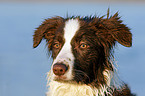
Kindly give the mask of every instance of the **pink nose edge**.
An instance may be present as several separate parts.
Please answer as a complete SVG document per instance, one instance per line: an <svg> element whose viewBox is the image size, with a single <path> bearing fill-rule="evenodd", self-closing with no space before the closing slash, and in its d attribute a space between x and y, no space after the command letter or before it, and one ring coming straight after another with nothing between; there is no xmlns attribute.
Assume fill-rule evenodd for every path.
<svg viewBox="0 0 145 96"><path fill-rule="evenodd" d="M53 65L53 73L56 75L60 76L65 74L68 68L65 64L58 63L60 64L57 63Z"/></svg>

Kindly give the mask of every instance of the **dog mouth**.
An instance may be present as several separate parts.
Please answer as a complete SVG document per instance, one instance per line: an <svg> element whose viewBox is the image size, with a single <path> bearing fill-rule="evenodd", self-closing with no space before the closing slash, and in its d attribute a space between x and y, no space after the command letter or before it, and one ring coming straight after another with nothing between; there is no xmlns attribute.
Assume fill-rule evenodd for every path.
<svg viewBox="0 0 145 96"><path fill-rule="evenodd" d="M55 76L53 80L58 81L67 81L67 77L65 76Z"/></svg>

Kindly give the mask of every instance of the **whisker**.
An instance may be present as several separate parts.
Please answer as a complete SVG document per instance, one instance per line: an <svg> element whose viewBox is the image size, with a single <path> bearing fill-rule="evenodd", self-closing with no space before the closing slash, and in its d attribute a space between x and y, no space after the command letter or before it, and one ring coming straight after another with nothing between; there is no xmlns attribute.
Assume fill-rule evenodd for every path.
<svg viewBox="0 0 145 96"><path fill-rule="evenodd" d="M89 79L90 82L90 77L84 72L83 71L74 69L76 75L76 79L79 80L81 80L82 81L84 77L88 79Z"/></svg>

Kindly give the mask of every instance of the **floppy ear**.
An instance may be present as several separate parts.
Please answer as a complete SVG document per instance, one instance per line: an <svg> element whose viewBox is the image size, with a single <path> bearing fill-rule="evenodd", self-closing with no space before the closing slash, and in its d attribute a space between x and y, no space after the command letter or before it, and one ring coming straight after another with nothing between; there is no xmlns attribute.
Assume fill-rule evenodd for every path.
<svg viewBox="0 0 145 96"><path fill-rule="evenodd" d="M63 22L63 18L59 17L53 17L55 18L47 19L36 29L34 34L33 37L33 47L36 48L40 43L43 38L46 39L47 42L50 43L51 43L55 35L55 31L56 31L61 22Z"/></svg>
<svg viewBox="0 0 145 96"><path fill-rule="evenodd" d="M112 41L113 38L114 40L119 42L121 44L127 47L131 47L132 45L132 35L129 28L127 27L125 26L127 25L122 24L122 19L121 21L119 16L118 18L118 13L116 13L116 14L112 16L111 16L109 19L107 15L107 19L101 19L101 23L103 24L101 24L105 29L105 30L109 32L107 34L111 35L109 39Z"/></svg>

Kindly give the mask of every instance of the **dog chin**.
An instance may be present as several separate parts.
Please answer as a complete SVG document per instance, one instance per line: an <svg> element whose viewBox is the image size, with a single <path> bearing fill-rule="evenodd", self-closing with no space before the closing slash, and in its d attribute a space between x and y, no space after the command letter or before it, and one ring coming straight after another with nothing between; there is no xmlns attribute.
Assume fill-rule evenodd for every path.
<svg viewBox="0 0 145 96"><path fill-rule="evenodd" d="M54 76L53 80L56 81L68 81L68 78L65 76Z"/></svg>
<svg viewBox="0 0 145 96"><path fill-rule="evenodd" d="M77 84L81 82L77 82L73 79L69 79L65 76L61 76L59 77L57 76L53 78L53 81L62 82L64 83Z"/></svg>

